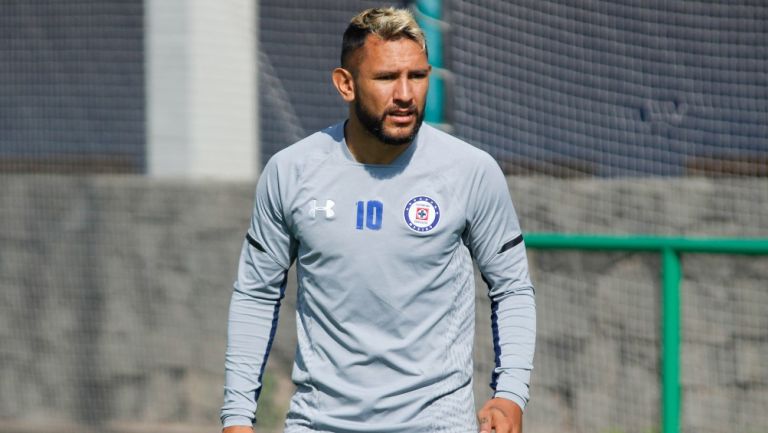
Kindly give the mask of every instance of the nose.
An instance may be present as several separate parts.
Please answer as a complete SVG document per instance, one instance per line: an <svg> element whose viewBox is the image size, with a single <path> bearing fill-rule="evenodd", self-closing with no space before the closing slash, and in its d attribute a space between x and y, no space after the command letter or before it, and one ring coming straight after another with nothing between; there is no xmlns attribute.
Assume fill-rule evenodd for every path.
<svg viewBox="0 0 768 433"><path fill-rule="evenodd" d="M412 102L414 97L414 93L412 88L412 84L407 77L402 77L396 81L393 97L394 102L399 104L410 105Z"/></svg>

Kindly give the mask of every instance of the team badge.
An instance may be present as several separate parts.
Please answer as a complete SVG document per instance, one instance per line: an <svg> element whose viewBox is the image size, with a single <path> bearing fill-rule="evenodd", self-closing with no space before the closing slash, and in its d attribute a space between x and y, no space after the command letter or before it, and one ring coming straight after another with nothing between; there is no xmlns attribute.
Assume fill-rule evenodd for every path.
<svg viewBox="0 0 768 433"><path fill-rule="evenodd" d="M427 232L435 228L439 221L440 217L440 210L438 205L432 198L425 196L418 196L409 200L404 210L404 217L407 224L411 229L420 232Z"/></svg>

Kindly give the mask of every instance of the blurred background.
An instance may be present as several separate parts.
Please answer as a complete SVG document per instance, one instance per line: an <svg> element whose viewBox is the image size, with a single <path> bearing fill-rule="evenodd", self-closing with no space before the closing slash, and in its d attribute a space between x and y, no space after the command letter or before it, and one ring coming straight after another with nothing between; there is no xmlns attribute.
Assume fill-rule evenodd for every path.
<svg viewBox="0 0 768 433"><path fill-rule="evenodd" d="M255 182L269 156L311 132L344 119L347 110L330 83L330 72L339 62L341 36L349 19L363 8L383 5L374 1L201 0L0 0L0 432L218 432L227 311L240 246L249 221ZM436 67L427 119L494 156L504 170L526 235L555 234L758 240L768 238L768 3L758 0L722 2L649 0L447 0L389 3L412 8L430 37L430 59ZM662 262L657 252L544 250L531 243L529 252L539 311L537 351L525 431L536 433L659 433L662 425ZM678 425L684 432L768 432L768 258L764 255L684 253L681 257ZM292 277L260 404L258 432L279 431L293 386L289 377L295 344L295 281ZM486 288L478 280L475 390L478 403L487 399L493 359Z"/></svg>

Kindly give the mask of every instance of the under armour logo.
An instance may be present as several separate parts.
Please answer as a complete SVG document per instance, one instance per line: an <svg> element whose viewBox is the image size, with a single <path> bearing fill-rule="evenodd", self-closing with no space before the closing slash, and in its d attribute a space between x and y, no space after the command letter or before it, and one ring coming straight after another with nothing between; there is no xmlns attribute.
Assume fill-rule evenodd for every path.
<svg viewBox="0 0 768 433"><path fill-rule="evenodd" d="M329 199L325 201L325 206L317 206L317 200L311 200L308 207L309 209L309 216L314 219L318 211L324 212L326 219L331 219L335 216L335 212L332 208L335 206L335 202Z"/></svg>

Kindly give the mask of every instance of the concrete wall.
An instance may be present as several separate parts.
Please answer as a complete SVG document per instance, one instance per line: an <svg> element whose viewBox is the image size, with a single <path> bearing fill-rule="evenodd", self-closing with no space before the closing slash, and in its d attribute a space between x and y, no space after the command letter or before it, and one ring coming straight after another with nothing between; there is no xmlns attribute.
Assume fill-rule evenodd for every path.
<svg viewBox="0 0 768 433"><path fill-rule="evenodd" d="M249 218L254 185L243 183L171 182L132 177L0 176L0 432L66 431L107 432L150 431L216 431L222 389L227 307L239 249ZM527 432L654 432L659 420L659 260L653 254L556 252L530 251L539 311L539 333L531 402L526 415ZM751 432L768 430L768 368L768 257L733 257L688 255L684 257L683 424L686 430L701 432ZM509 182L525 231L648 232L693 235L768 236L768 182L759 180L559 180L539 178L512 178ZM295 342L292 313L295 285L293 278L270 366L269 392L263 402L265 427L277 425L291 387L287 378ZM478 283L477 401L485 399L492 358L485 287ZM735 194L743 204L738 208L728 207Z"/></svg>

